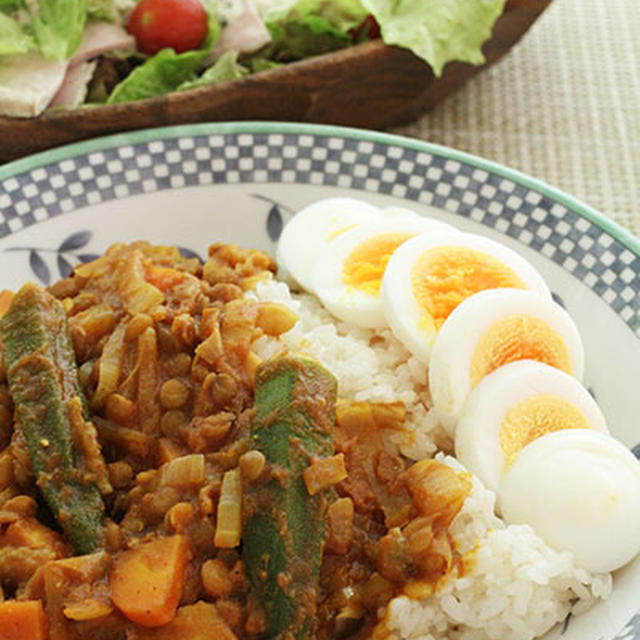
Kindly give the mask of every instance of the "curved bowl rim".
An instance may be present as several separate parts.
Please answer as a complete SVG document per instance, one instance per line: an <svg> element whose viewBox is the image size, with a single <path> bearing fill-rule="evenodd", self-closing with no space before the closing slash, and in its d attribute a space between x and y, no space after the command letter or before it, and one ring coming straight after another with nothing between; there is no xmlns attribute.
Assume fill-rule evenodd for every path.
<svg viewBox="0 0 640 640"><path fill-rule="evenodd" d="M329 135L405 148L436 155L468 164L510 180L523 186L535 190L570 209L593 223L613 237L635 254L640 257L640 239L607 216L577 198L542 180L502 164L471 153L435 143L388 133L352 127L290 122L260 121L234 121L222 123L202 123L151 128L94 138L31 155L0 166L0 181L30 171L39 167L93 152L154 140L222 134L240 134L244 133Z"/></svg>

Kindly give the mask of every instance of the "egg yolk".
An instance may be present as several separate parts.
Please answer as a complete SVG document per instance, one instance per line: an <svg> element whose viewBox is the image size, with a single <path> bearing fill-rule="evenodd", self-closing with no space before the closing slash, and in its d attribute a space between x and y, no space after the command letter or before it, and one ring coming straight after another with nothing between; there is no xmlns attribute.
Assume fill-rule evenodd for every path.
<svg viewBox="0 0 640 640"><path fill-rule="evenodd" d="M513 314L502 318L493 324L480 338L473 353L470 365L470 378L472 387L476 386L479 381L497 368L514 361L525 359L535 360L557 368L571 375L573 372L567 347L562 337L541 319L531 316Z"/></svg>
<svg viewBox="0 0 640 640"><path fill-rule="evenodd" d="M396 232L387 233L372 237L364 241L354 248L343 264L342 279L344 284L369 294L377 296L380 290L381 282L387 264L393 252L402 244L416 235L415 233Z"/></svg>
<svg viewBox="0 0 640 640"><path fill-rule="evenodd" d="M524 399L508 410L500 426L499 439L501 448L505 456L507 465L511 465L521 450L532 441L548 433L569 428L587 429L591 427L586 417L576 406L561 397L550 394L541 394Z"/></svg>
<svg viewBox="0 0 640 640"><path fill-rule="evenodd" d="M515 272L493 256L466 247L454 246L445 246L432 249L424 253L416 260L411 273L413 294L426 316L426 322L434 325L437 331L455 307L468 297L482 290L506 287L526 289L525 284Z"/></svg>

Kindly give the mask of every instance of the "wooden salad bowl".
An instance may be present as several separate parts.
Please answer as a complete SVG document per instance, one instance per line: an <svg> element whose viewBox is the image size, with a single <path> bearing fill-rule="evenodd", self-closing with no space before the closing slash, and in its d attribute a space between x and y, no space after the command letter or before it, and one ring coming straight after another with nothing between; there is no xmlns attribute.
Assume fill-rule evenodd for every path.
<svg viewBox="0 0 640 640"><path fill-rule="evenodd" d="M323 123L381 129L409 122L434 106L476 74L506 54L548 6L552 0L507 0L504 11L495 24L492 36L484 45L485 63L479 67L460 62L449 63L440 78L435 77L430 67L407 50L374 41L259 73L234 81L134 102L83 108L74 110L46 113L35 119L0 118L0 163L64 144L102 135L143 128L210 121L269 120Z"/></svg>

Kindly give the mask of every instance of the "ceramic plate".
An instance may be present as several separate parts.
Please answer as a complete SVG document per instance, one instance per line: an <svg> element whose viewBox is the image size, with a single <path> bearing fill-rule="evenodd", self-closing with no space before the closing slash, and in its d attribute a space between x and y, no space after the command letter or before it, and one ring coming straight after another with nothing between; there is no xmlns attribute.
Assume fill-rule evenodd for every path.
<svg viewBox="0 0 640 640"><path fill-rule="evenodd" d="M557 298L574 317L586 345L586 383L599 402L614 435L638 453L640 449L640 392L640 242L602 215L553 188L496 164L440 146L378 133L342 128L276 123L234 123L197 125L144 131L94 140L32 157L0 167L0 288L14 288L27 279L47 284L67 274L78 262L91 260L115 242L139 239L180 246L183 250L203 257L212 241L232 242L273 252L280 230L294 211L314 200L335 195L354 196L382 206L403 205L506 243L532 262L547 280ZM640 640L638 597L640 590L640 558L615 575L613 597L551 632L549 637L576 640Z"/></svg>

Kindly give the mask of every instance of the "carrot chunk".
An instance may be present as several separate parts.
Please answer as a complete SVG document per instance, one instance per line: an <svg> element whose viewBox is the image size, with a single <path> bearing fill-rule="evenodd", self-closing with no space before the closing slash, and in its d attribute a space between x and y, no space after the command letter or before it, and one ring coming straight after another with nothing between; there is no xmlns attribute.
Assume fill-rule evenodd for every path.
<svg viewBox="0 0 640 640"><path fill-rule="evenodd" d="M131 630L131 640L238 640L237 636L231 630L218 611L215 604L199 601L192 605L180 607L173 621L168 625L161 629L151 631L143 630Z"/></svg>
<svg viewBox="0 0 640 640"><path fill-rule="evenodd" d="M112 603L131 621L146 627L155 627L167 624L173 620L181 597L184 584L186 567L192 556L189 541L185 536L177 535L143 544L136 548L122 554L115 560L110 579Z"/></svg>
<svg viewBox="0 0 640 640"><path fill-rule="evenodd" d="M0 293L0 317L2 317L8 310L14 295L12 291L8 290L2 290Z"/></svg>
<svg viewBox="0 0 640 640"><path fill-rule="evenodd" d="M13 601L0 602L0 640L46 640L46 625L45 616L42 604L40 600L22 601Z"/></svg>

